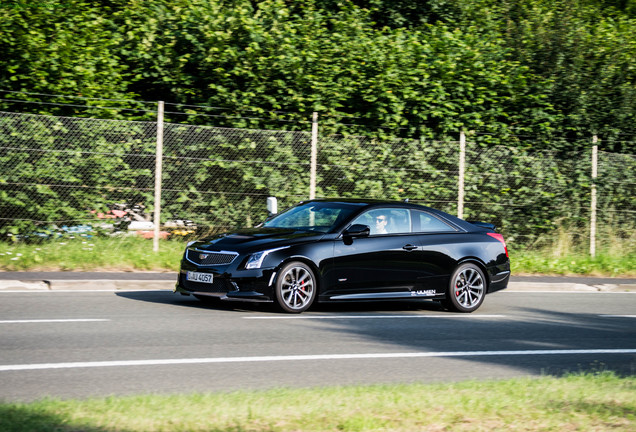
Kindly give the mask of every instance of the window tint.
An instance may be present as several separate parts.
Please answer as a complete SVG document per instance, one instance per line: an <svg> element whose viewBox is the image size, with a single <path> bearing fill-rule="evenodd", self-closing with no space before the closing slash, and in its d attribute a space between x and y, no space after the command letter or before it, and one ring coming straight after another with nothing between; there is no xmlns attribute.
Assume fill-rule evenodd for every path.
<svg viewBox="0 0 636 432"><path fill-rule="evenodd" d="M457 231L449 225L432 215L428 213L420 211L414 211L414 230L418 232L452 232Z"/></svg>
<svg viewBox="0 0 636 432"><path fill-rule="evenodd" d="M327 232L343 221L355 210L355 206L349 205L345 205L335 202L310 202L292 208L284 212L265 222L264 226L268 227L287 228L306 230L310 229L323 232Z"/></svg>
<svg viewBox="0 0 636 432"><path fill-rule="evenodd" d="M369 226L372 234L386 234L411 233L411 223L410 212L406 209L390 208L372 209L362 214L353 221L352 224L361 224Z"/></svg>

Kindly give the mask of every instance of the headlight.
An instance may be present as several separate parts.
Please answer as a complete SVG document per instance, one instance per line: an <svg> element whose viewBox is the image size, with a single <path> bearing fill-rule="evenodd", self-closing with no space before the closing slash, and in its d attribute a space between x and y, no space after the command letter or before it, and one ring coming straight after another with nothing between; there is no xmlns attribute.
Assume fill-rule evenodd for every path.
<svg viewBox="0 0 636 432"><path fill-rule="evenodd" d="M260 268L266 256L271 253L283 249L290 247L288 246L272 249L255 253L250 256L245 266L245 269L256 269Z"/></svg>
<svg viewBox="0 0 636 432"><path fill-rule="evenodd" d="M259 252L251 255L248 260L245 267L247 269L253 269L260 268L263 260L267 254L264 250L263 252Z"/></svg>

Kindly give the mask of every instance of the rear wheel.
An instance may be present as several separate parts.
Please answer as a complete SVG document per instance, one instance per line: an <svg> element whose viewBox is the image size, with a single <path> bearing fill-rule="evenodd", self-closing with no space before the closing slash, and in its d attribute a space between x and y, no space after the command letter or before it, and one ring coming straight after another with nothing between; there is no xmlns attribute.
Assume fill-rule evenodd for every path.
<svg viewBox="0 0 636 432"><path fill-rule="evenodd" d="M449 310L457 312L469 313L478 309L483 302L487 291L487 285L485 277L481 269L477 266L471 263L467 263L459 266L452 275L450 285L447 293L447 297L442 304Z"/></svg>
<svg viewBox="0 0 636 432"><path fill-rule="evenodd" d="M316 280L313 272L310 267L303 263L299 262L291 262L283 267L280 271L277 280L275 289L277 304L284 311L290 313L300 313L308 309L315 299L317 288Z"/></svg>

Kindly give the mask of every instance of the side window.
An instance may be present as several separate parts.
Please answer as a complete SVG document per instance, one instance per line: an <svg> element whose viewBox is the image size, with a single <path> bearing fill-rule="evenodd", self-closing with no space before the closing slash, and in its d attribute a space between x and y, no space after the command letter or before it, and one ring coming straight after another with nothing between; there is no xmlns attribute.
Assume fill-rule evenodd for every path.
<svg viewBox="0 0 636 432"><path fill-rule="evenodd" d="M372 235L383 234L411 233L411 220L409 210L396 208L382 208L371 210L362 214L351 223L354 224L369 225Z"/></svg>
<svg viewBox="0 0 636 432"><path fill-rule="evenodd" d="M452 227L434 216L428 213L420 211L413 211L414 223L414 230L417 232L455 232L456 230Z"/></svg>

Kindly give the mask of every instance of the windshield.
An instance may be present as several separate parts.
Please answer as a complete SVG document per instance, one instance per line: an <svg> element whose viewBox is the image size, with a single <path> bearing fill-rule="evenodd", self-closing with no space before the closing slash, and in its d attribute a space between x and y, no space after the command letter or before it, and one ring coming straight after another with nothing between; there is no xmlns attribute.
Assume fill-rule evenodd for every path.
<svg viewBox="0 0 636 432"><path fill-rule="evenodd" d="M274 217L263 224L265 227L282 228L289 228L299 230L309 230L321 232L328 232L338 226L350 215L354 212L359 205L358 204L335 202L309 202L292 208Z"/></svg>

